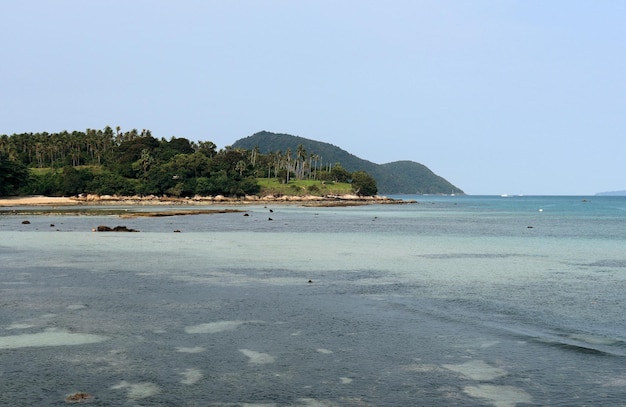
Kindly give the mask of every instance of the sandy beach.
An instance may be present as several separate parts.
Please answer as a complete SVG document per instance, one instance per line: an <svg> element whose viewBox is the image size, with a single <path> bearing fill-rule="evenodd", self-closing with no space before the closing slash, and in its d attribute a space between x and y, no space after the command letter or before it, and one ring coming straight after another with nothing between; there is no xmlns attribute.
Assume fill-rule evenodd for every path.
<svg viewBox="0 0 626 407"><path fill-rule="evenodd" d="M25 206L58 206L75 205L79 203L79 202L72 198L64 197L31 196L30 196L23 197L4 197L0 198L0 207Z"/></svg>

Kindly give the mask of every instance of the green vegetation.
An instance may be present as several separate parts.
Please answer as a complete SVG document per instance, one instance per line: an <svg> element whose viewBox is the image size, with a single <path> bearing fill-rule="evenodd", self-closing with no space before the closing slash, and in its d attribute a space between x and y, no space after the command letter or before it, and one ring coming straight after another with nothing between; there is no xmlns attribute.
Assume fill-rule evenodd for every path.
<svg viewBox="0 0 626 407"><path fill-rule="evenodd" d="M251 149L256 148L260 153L269 154L276 151L295 152L301 150L308 152L307 160L310 168L331 172L335 163L341 163L341 167L354 179L354 172L363 171L372 177L377 186L377 191L383 194L405 193L410 194L463 194L463 191L443 178L435 174L424 165L410 161L401 161L380 165L359 158L333 145L287 134L279 134L263 131L237 141L233 144L233 148ZM360 193L364 195L370 195L373 189L361 187Z"/></svg>
<svg viewBox="0 0 626 407"><path fill-rule="evenodd" d="M261 195L313 195L317 196L332 195L340 195L353 193L352 184L348 183L342 183L330 181L329 182L316 180L292 180L288 183L284 183L275 178L256 179L261 189Z"/></svg>
<svg viewBox="0 0 626 407"><path fill-rule="evenodd" d="M21 162L10 160L1 154L0 155L0 196L10 195L16 192L20 186L28 182L28 169Z"/></svg>
<svg viewBox="0 0 626 407"><path fill-rule="evenodd" d="M376 181L369 174L364 171L355 171L352 175L352 186L355 192L359 193L363 195L371 196L377 194L377 190Z"/></svg>
<svg viewBox="0 0 626 407"><path fill-rule="evenodd" d="M81 194L120 195L164 195L176 197L217 195L234 196L261 194L318 195L354 193L364 195L375 194L377 190L375 180L361 168L351 173L337 161L322 160L321 156L313 150L309 151L301 144L292 149L288 147L284 151L277 149L263 154L256 145L249 148L230 147L217 151L216 145L209 141L194 142L185 138L157 139L147 130L122 132L118 126L115 131L108 126L101 130L93 130L53 133L28 133L0 136L0 195L24 195L73 196Z"/></svg>

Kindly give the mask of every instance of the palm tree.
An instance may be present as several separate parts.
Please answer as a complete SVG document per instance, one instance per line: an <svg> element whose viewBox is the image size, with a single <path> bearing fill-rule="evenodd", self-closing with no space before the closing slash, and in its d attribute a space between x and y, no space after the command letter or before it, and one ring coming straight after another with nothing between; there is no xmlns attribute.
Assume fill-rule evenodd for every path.
<svg viewBox="0 0 626 407"><path fill-rule="evenodd" d="M242 176L243 172L246 168L247 166L245 162L246 161L241 160L236 163L235 170L239 172L240 177Z"/></svg>
<svg viewBox="0 0 626 407"><path fill-rule="evenodd" d="M6 157L11 161L18 161L18 154L16 146L12 138L6 135L2 135L0 138L0 155L4 155Z"/></svg>
<svg viewBox="0 0 626 407"><path fill-rule="evenodd" d="M115 143L116 145L120 145L124 140L123 139L123 135L121 132L121 128L118 124L118 126L116 126Z"/></svg>
<svg viewBox="0 0 626 407"><path fill-rule="evenodd" d="M302 179L304 175L304 172L303 165L306 155L306 151L301 143L297 148L297 152L296 159L297 159L298 171L296 172L296 176L298 179Z"/></svg>
<svg viewBox="0 0 626 407"><path fill-rule="evenodd" d="M256 161L259 151L259 147L257 146L255 146L251 151L250 157L252 166L254 167L256 165Z"/></svg>
<svg viewBox="0 0 626 407"><path fill-rule="evenodd" d="M290 174L291 168L291 150L289 147L286 152L286 162L287 160L286 168L287 172L286 179L286 183L290 182L289 181Z"/></svg>
<svg viewBox="0 0 626 407"><path fill-rule="evenodd" d="M317 164L319 160L320 162L320 167L321 165L321 156L316 154L314 158L315 160L315 168L314 179L317 179L318 177L318 173Z"/></svg>
<svg viewBox="0 0 626 407"><path fill-rule="evenodd" d="M36 160L37 160L37 164L38 168L43 168L44 166L44 152L45 148L44 144L40 142L36 142L34 147Z"/></svg>
<svg viewBox="0 0 626 407"><path fill-rule="evenodd" d="M278 177L278 171L282 168L283 162L283 158L282 153L279 149L275 154L275 162L274 173L274 177Z"/></svg>
<svg viewBox="0 0 626 407"><path fill-rule="evenodd" d="M147 178L147 173L150 166L154 163L154 159L151 155L149 150L148 149L144 149L141 151L141 155L138 161L139 164L143 170L144 179L146 176Z"/></svg>

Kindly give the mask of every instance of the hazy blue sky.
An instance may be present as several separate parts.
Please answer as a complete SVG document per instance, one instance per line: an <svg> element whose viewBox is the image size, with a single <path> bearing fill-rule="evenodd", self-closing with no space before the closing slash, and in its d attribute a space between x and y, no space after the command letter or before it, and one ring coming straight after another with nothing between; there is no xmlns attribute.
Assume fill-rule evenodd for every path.
<svg viewBox="0 0 626 407"><path fill-rule="evenodd" d="M626 1L524 0L411 0L407 1L327 0L230 0L216 1L103 0L1 1L0 13L0 134L112 127L151 129L155 138L185 137L191 140L211 140L221 148L260 130L286 133L331 143L376 164L404 159L420 162L470 194L589 194L626 187Z"/></svg>

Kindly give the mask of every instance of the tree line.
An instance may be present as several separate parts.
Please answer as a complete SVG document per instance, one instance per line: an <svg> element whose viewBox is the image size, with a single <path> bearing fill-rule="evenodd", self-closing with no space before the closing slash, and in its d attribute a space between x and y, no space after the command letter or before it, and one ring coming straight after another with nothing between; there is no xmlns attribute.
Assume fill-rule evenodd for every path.
<svg viewBox="0 0 626 407"><path fill-rule="evenodd" d="M341 182L351 182L354 192L363 195L376 195L376 181L364 171L347 172L339 163L324 163L319 155L306 151L301 145L295 150L277 151L261 155L257 147L249 150L227 146L219 151L212 141L191 141L186 138L172 137L168 140L153 137L151 131L134 129L123 132L119 126L114 129L107 125L104 129L53 133L25 133L0 136L0 195L25 195L72 196L82 194L117 195L161 195L176 196L213 195L238 196L258 194L260 190L257 178L277 178L286 184L295 179Z"/></svg>

